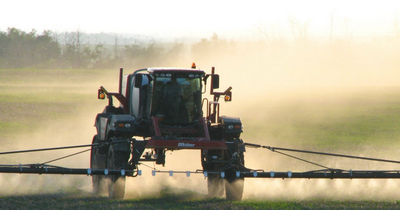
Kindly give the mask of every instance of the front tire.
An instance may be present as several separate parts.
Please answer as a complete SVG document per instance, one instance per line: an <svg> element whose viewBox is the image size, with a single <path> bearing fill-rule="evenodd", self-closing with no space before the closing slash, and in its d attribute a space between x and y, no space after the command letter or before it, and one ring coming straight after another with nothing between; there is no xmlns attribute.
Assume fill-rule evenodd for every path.
<svg viewBox="0 0 400 210"><path fill-rule="evenodd" d="M233 162L235 166L231 168L226 171L225 186L226 195L226 199L232 201L241 201L242 199L244 187L244 176L241 174L238 178L236 175L236 171L240 171L247 170L244 165L244 148L240 148L243 146L243 141L240 139L236 138L232 140L236 143L235 149L229 152L229 156L233 159ZM236 154L237 155L233 156L232 155L236 153Z"/></svg>
<svg viewBox="0 0 400 210"><path fill-rule="evenodd" d="M221 176L220 173L211 173L213 174L208 174L207 181L208 196L211 197L219 197L219 198L223 196L225 188L224 184L224 180ZM221 164L213 163L212 160L212 156L215 155L216 151L210 151L202 150L201 155L203 170L209 172L216 172L221 168Z"/></svg>
<svg viewBox="0 0 400 210"><path fill-rule="evenodd" d="M234 173L233 171L228 173L226 179L225 179L226 199L232 201L241 201L242 199L243 192L244 186L244 178L242 177L236 177L235 171Z"/></svg>
<svg viewBox="0 0 400 210"><path fill-rule="evenodd" d="M102 149L106 151L106 149L101 147L106 147L104 146L92 146L91 149L90 168L93 169L105 169L106 167L106 155L104 151L102 153ZM96 196L101 196L106 194L107 192L107 181L105 176L103 175L92 175L92 183L93 191ZM92 144L95 144L100 143L97 135L95 135L92 140Z"/></svg>
<svg viewBox="0 0 400 210"><path fill-rule="evenodd" d="M115 151L115 145L111 144L109 147L107 158L107 169L116 170L124 169L126 166L129 158L130 152ZM125 186L126 178L125 176L117 175L109 175L108 178L109 179L108 183L108 187L109 197L115 199L123 199L125 194Z"/></svg>
<svg viewBox="0 0 400 210"><path fill-rule="evenodd" d="M209 174L207 179L208 195L210 197L222 197L224 192L224 181L219 174Z"/></svg>

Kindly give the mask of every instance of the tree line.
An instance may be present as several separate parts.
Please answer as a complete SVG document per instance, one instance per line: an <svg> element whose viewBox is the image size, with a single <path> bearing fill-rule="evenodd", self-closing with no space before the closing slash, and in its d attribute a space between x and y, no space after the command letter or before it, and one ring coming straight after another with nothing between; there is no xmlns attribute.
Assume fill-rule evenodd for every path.
<svg viewBox="0 0 400 210"><path fill-rule="evenodd" d="M119 44L118 36L115 36L115 44L106 44L99 42L95 43L87 38L86 34L79 31L74 32L56 33L48 30L38 33L35 29L29 32L25 32L16 28L8 28L7 31L0 31L0 69L19 69L23 68L56 69L65 69L72 68L76 69L105 68L113 68L123 66L133 66L140 68L150 66L161 66L175 65L178 63L191 63L192 59L187 56L188 49L195 55L199 56L203 54L207 51L216 51L215 49L227 44L224 39L219 39L216 34L209 39L202 39L200 42L192 44L186 44L182 42L156 42L154 41L146 42L138 40L132 44Z"/></svg>
<svg viewBox="0 0 400 210"><path fill-rule="evenodd" d="M48 31L39 33L35 30L25 32L15 28L10 28L6 31L0 31L0 69L21 69L25 68L60 69L113 69L121 67L132 69L161 66L184 67L190 67L191 62L196 62L203 69L212 66L222 66L226 69L250 70L263 69L265 75L273 74L296 78L306 75L330 75L339 79L344 78L352 72L375 72L379 76L384 69L390 74L397 71L400 67L400 30L396 27L395 34L379 37L361 38L348 35L342 37L329 35L329 39L318 39L307 33L308 25L293 21L293 38L285 37L278 28L264 28L260 30L258 39L235 40L228 40L220 37L215 33L210 37L191 42L177 41L159 41L130 38L129 42L124 41L117 35L111 35L111 41L101 42L80 31L59 33ZM255 79L251 74L244 74L250 78ZM274 77L269 77L272 82ZM239 79L246 79L244 76Z"/></svg>

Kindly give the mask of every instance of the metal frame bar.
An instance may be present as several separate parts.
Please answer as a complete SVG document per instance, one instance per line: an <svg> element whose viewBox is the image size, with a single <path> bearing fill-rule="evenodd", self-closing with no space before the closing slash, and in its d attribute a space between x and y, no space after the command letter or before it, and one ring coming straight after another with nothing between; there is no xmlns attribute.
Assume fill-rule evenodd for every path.
<svg viewBox="0 0 400 210"><path fill-rule="evenodd" d="M235 171L237 177L254 178L283 178L323 179L400 179L400 170L347 170L326 168L328 169L300 172L293 172L289 171L285 172L273 172L275 171L266 172L262 170ZM52 174L75 175L113 175L132 176L141 175L141 170L125 170L79 168L67 168L42 164L33 164L23 165L19 165L0 165L0 173L40 174ZM222 149L227 147L224 141L181 141L151 140L149 145L146 145L146 148L156 148L161 147L165 148L196 149L204 147L213 147L216 149ZM384 162L396 163L400 163L400 161L388 160L380 159L328 153L315 152L311 151L282 148L266 146L255 144L245 143L246 146L268 149L272 151L276 151L281 150L333 156ZM95 144L91 144L71 146L24 150L4 152L0 152L0 155L8 154L32 152L75 148L93 146L100 146L102 145L97 143ZM208 174L214 174L221 173L221 177L225 177L225 171L205 171L199 170L189 173L203 173L206 178ZM155 171L151 173L157 172L161 173L166 172L171 174L176 173L188 173L187 171ZM186 145L186 143L194 145Z"/></svg>
<svg viewBox="0 0 400 210"><path fill-rule="evenodd" d="M241 172L242 176L248 178L283 178L281 179L287 178L320 179L400 179L400 171L392 170L394 171L380 171L376 170L354 171L351 170L347 171L333 171L325 170L323 171L296 172L287 171L289 172L273 172L275 171L267 172L259 172L255 171L253 172Z"/></svg>
<svg viewBox="0 0 400 210"><path fill-rule="evenodd" d="M42 167L26 166L20 165L18 166L17 166L0 167L0 173L8 173L31 174L49 174L72 175L120 175L124 176L127 174L133 174L135 173L139 171L130 170L126 170L102 169L78 168L68 168L54 167L40 166Z"/></svg>

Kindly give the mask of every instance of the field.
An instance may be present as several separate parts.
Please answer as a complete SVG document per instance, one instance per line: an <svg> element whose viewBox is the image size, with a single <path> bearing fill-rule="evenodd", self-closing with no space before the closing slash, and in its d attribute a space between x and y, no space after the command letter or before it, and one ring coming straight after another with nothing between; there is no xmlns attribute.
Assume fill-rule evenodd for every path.
<svg viewBox="0 0 400 210"><path fill-rule="evenodd" d="M399 180L307 180L247 179L245 183L245 193L243 202L230 202L223 199L206 197L206 182L201 175L192 178L162 176L154 177L144 168L144 176L128 180L126 199L118 201L102 197L96 197L91 194L91 178L86 176L61 176L5 174L0 174L0 198L1 208L8 209L129 209L135 208L144 209L308 209L361 209L400 208ZM233 102L221 104L222 113L231 116L240 116L244 125L244 132L242 136L245 142L282 147L330 152L387 159L400 160L399 142L400 138L400 86L367 86L287 87L283 88L258 85L256 88L263 93L249 94L242 94L241 88L246 89L244 84L228 84L233 86ZM1 151L5 151L84 144L90 143L95 131L93 125L96 114L102 111L107 102L97 100L97 90L102 84L110 91L117 91L118 70L35 70L0 70L0 133ZM266 150L249 148L245 155L246 165L251 168L269 171L302 171L318 169L315 167ZM295 155L330 167L348 169L399 169L399 165L323 157ZM168 153L166 168L157 168L163 170L194 170L200 168L199 153L191 154L183 151ZM40 163L81 150L76 150L1 156L0 164ZM89 167L89 154L85 153L72 158L55 162L50 164L70 167Z"/></svg>

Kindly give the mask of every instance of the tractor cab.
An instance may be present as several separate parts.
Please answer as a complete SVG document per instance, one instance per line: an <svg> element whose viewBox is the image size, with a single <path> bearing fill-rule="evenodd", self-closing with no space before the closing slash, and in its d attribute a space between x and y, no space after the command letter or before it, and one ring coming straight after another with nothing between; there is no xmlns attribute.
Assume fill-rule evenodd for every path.
<svg viewBox="0 0 400 210"><path fill-rule="evenodd" d="M129 131L129 135L163 138L167 136L175 139L181 137L194 138L198 140L209 140L208 130L208 126L212 124L218 125L221 120L219 116L219 105L218 101L220 96L224 96L225 101L231 101L231 87L224 92L217 92L213 91L219 87L219 75L214 74L214 68L212 68L212 73L208 74L203 70L197 69L193 65L192 68L152 68L140 69L128 75L123 75L123 70L120 68L120 84L118 93L108 93L103 86L99 88L99 98L103 99L107 96L109 103L102 115L104 118L112 114L117 122L123 120L135 126L125 128ZM214 100L203 99L202 95L205 91L208 77L211 77L210 94L214 96ZM120 107L113 107L112 96L118 99L120 103ZM206 116L203 115L203 109L206 108ZM105 134L101 137L106 138L107 134ZM203 102L208 103L203 107Z"/></svg>
<svg viewBox="0 0 400 210"><path fill-rule="evenodd" d="M198 122L201 117L203 116L201 104L202 98L202 79L205 75L204 71L183 70L171 70L162 69L158 70L150 70L150 74L152 77L153 81L152 99L150 115L153 116L158 116L164 124L179 125L183 125Z"/></svg>
<svg viewBox="0 0 400 210"><path fill-rule="evenodd" d="M206 74L203 70L189 69L163 68L149 68L136 71L132 74L130 96L129 97L130 114L139 122L147 122L152 134L159 137L168 135L174 133L174 138L179 137L197 137L209 139L204 130L204 123L202 107L202 98L203 80ZM186 127L191 129L178 130Z"/></svg>

